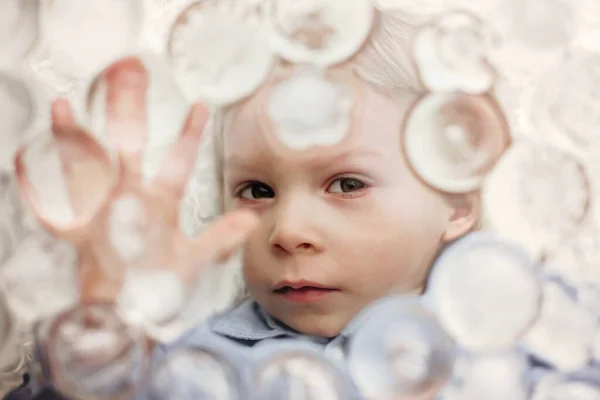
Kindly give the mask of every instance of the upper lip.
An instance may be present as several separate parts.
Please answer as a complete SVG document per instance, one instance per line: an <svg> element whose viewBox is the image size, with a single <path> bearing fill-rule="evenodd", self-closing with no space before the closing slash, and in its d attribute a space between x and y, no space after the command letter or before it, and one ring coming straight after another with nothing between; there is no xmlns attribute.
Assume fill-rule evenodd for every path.
<svg viewBox="0 0 600 400"><path fill-rule="evenodd" d="M282 281L276 284L273 290L279 290L284 288L289 287L293 289L298 289L304 287L313 287L323 289L333 289L332 287L321 284L314 282L303 280L298 281Z"/></svg>

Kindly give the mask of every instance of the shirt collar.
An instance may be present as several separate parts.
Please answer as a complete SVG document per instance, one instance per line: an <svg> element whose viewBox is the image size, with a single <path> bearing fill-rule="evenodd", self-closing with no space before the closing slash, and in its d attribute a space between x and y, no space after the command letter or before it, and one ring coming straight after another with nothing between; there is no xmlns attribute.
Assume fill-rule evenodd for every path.
<svg viewBox="0 0 600 400"><path fill-rule="evenodd" d="M250 341L258 341L270 338L292 336L293 331L289 331L268 316L256 302L252 300L247 300L239 306L228 312L214 318L210 324L210 329L214 332L229 338Z"/></svg>
<svg viewBox="0 0 600 400"><path fill-rule="evenodd" d="M214 318L209 328L216 333L232 339L248 341L259 341L271 338L303 338L318 343L326 344L332 339L304 335L287 326L269 315L264 310L255 300L248 300L229 312Z"/></svg>

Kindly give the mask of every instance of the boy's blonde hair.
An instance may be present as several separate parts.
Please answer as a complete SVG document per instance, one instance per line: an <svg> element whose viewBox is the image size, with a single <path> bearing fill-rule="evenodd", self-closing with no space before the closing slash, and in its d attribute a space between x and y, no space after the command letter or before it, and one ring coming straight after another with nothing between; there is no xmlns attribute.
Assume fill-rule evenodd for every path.
<svg viewBox="0 0 600 400"><path fill-rule="evenodd" d="M414 95L424 95L425 91L419 80L417 70L412 57L412 43L414 35L423 17L410 14L400 10L376 11L372 32L365 45L350 61L351 65L358 77L377 90L392 97L409 94ZM202 228L206 220L223 212L224 179L223 174L223 137L229 123L228 112L236 105L215 110L212 120L208 125L205 134L204 146L199 159L199 166L197 175L190 185L183 219L184 229L192 234ZM212 277L204 280L211 283L206 285L214 297L209 297L215 311L225 308L246 295L240 266L234 262L222 268L212 268ZM215 304L222 300L224 304ZM229 296L229 301L224 300Z"/></svg>

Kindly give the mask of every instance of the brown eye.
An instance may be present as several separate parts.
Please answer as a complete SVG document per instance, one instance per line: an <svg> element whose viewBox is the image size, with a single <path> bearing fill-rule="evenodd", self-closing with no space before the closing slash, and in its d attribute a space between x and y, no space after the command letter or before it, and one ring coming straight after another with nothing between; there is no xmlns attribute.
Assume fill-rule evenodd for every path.
<svg viewBox="0 0 600 400"><path fill-rule="evenodd" d="M353 178L339 178L333 182L328 189L328 192L333 193L348 193L363 189L366 187L365 183L357 179Z"/></svg>
<svg viewBox="0 0 600 400"><path fill-rule="evenodd" d="M253 182L244 187L239 193L238 196L239 197L250 200L254 200L264 198L274 198L275 194L272 188L265 184L260 182Z"/></svg>

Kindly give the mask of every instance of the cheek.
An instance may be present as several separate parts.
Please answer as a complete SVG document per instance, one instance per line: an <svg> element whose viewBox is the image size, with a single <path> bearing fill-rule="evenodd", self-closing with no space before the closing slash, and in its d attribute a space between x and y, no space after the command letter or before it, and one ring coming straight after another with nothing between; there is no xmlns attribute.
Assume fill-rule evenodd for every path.
<svg viewBox="0 0 600 400"><path fill-rule="evenodd" d="M425 189L409 191L396 189L390 189L378 194L361 220L360 228L356 225L353 230L346 227L346 234L341 233L342 237L346 236L347 240L344 245L347 249L353 249L352 256L362 260L368 257L370 266L378 265L387 270L389 275L397 274L401 271L420 269L427 266L439 247L445 227L446 210L442 201L437 194L429 192Z"/></svg>
<svg viewBox="0 0 600 400"><path fill-rule="evenodd" d="M259 281L266 277L267 258L265 252L265 240L260 235L260 231L254 233L248 241L244 249L243 271L246 281L249 286L253 286L255 282Z"/></svg>

